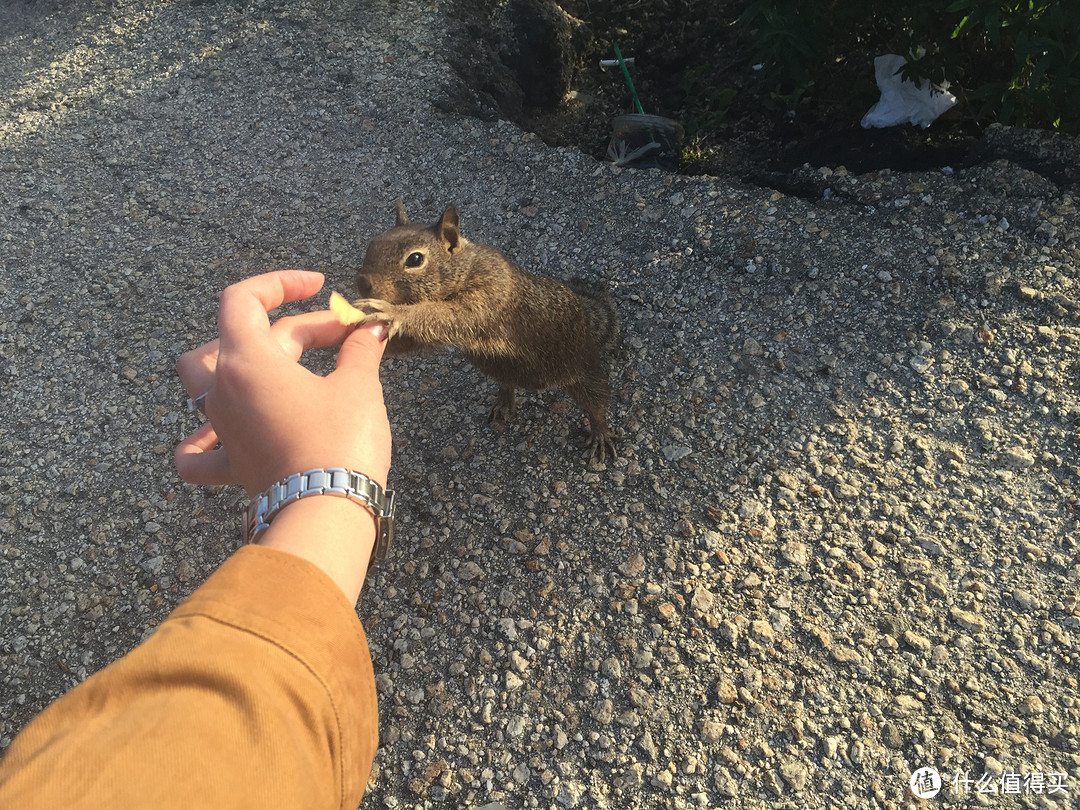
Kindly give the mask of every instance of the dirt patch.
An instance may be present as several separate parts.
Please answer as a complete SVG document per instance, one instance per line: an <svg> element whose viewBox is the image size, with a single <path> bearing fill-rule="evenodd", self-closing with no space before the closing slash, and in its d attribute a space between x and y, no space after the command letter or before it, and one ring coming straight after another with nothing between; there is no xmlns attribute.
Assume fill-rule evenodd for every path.
<svg viewBox="0 0 1080 810"><path fill-rule="evenodd" d="M793 106L768 95L751 70L749 45L734 23L744 5L703 0L662 0L647 3L613 0L517 0L505 6L490 0L471 0L458 6L459 33L474 45L451 60L464 82L452 103L485 118L505 117L536 133L551 145L572 146L603 160L614 117L634 110L633 99L618 68L601 69L600 60L613 58L615 44L634 62L629 69L644 111L681 121L687 132L679 172L733 176L758 184L783 185L787 174L803 165L845 167L858 173L880 169L917 170L947 166L961 168L979 157L971 151L980 134L956 114L941 118L928 131L908 126L879 130L862 130L858 120L879 97L873 78L873 51L853 55L839 64Z"/></svg>

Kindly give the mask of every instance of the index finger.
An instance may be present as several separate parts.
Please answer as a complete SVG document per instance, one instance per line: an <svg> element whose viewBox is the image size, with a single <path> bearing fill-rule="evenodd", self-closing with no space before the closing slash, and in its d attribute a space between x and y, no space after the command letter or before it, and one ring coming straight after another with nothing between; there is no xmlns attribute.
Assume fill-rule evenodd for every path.
<svg viewBox="0 0 1080 810"><path fill-rule="evenodd" d="M270 331L287 355L292 359L297 359L306 351L310 349L339 345L354 331L355 327L343 324L330 310L317 310L278 319L272 325Z"/></svg>
<svg viewBox="0 0 1080 810"><path fill-rule="evenodd" d="M286 270L261 274L229 286L222 293L219 300L219 335L223 345L232 344L245 334L269 332L269 322L267 312L285 303L309 297L322 288L323 275L317 272L294 270Z"/></svg>

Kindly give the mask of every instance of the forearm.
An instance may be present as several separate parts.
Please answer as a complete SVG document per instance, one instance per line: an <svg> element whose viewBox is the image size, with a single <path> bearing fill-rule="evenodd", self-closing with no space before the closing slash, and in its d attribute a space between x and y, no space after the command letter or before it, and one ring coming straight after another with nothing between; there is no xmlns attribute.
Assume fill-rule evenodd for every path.
<svg viewBox="0 0 1080 810"><path fill-rule="evenodd" d="M164 622L150 639L127 656L88 679L44 711L16 739L0 766L0 807L98 806L103 807L244 807L291 806L355 808L365 786L377 743L377 711L373 673L364 635L352 604L324 574L300 557L252 546L239 551Z"/></svg>

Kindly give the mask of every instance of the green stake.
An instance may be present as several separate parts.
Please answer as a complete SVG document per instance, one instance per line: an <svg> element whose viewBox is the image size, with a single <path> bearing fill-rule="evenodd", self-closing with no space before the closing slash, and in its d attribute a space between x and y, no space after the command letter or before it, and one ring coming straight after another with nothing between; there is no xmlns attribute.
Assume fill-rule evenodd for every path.
<svg viewBox="0 0 1080 810"><path fill-rule="evenodd" d="M614 51L617 58L626 82L632 95L636 111L640 114L645 114L637 94L624 59L617 44L614 47Z"/></svg>

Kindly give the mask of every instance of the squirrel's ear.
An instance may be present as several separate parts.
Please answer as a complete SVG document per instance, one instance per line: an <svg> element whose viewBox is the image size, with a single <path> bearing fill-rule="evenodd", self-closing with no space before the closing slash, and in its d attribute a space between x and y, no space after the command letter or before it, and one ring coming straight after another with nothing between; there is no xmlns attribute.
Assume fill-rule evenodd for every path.
<svg viewBox="0 0 1080 810"><path fill-rule="evenodd" d="M402 226L408 224L409 220L404 207L403 200L399 198L396 205L396 226Z"/></svg>
<svg viewBox="0 0 1080 810"><path fill-rule="evenodd" d="M438 239L452 252L458 248L460 240L459 225L459 218L455 207L451 206L446 208L435 227L435 233Z"/></svg>

